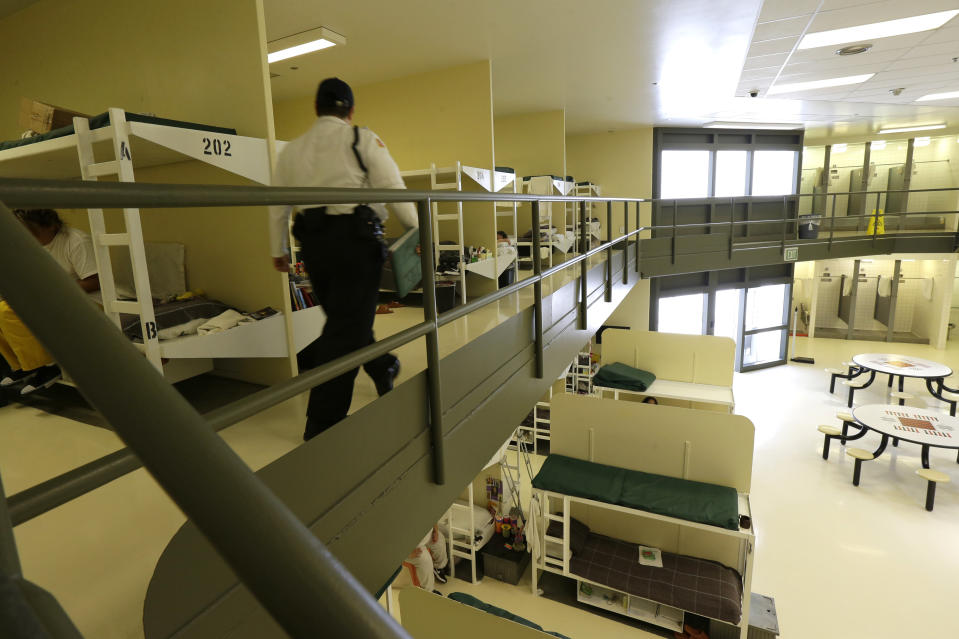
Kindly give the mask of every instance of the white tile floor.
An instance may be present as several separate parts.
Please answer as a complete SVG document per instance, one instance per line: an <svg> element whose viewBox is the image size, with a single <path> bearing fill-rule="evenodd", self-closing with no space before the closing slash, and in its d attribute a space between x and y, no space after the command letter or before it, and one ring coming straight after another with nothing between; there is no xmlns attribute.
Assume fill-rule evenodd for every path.
<svg viewBox="0 0 959 639"><path fill-rule="evenodd" d="M934 513L923 510L925 483L913 474L919 466L919 449L906 444L865 465L861 487L851 486L852 463L834 442L830 461L823 461L817 423L836 423L834 413L844 406L843 396L827 394L828 377L821 368L837 364L856 353L891 350L883 343L800 339L799 353L815 355L816 366L796 364L735 376L737 411L755 422L756 436L752 499L759 538L753 590L775 597L784 637L855 637L888 638L949 635L947 617L957 591L953 584L959 565L959 469L953 453L933 451L932 467L948 472L953 482L940 488ZM141 637L142 603L155 561L184 518L143 471L138 471L15 529L25 576L53 592L86 636L107 639ZM112 433L29 408L10 406L0 409L0 468L9 495L118 448L119 444ZM529 594L529 590L488 579L476 588L459 581L454 586L577 639L592 637L645 637L649 634ZM297 398L223 432L225 438L254 469L263 466L300 443L303 403ZM443 330L443 350L484 331L516 310L516 303L501 302L500 308ZM893 345L892 350L942 361L959 370L959 346L942 351L919 345ZM415 310L404 309L376 320L382 337L418 320ZM422 368L422 348L411 346L402 354L405 378ZM373 398L372 384L361 374L353 408ZM882 401L886 384L876 384L859 401ZM926 395L918 384L906 382L919 399ZM877 442L866 437L860 444L868 449Z"/></svg>

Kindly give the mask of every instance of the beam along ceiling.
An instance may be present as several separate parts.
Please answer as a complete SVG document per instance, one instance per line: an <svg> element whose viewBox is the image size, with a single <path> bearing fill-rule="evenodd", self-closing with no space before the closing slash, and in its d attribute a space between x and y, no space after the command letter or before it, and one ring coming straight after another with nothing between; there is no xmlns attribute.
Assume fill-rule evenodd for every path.
<svg viewBox="0 0 959 639"><path fill-rule="evenodd" d="M959 8L957 0L870 1L866 0L614 0L544 0L467 2L463 0L356 0L338 3L316 0L265 0L268 40L272 40L322 25L347 37L347 45L271 65L274 99L282 100L311 94L320 78L333 74L359 85L486 59L492 62L494 110L497 115L565 108L568 131L576 133L650 125L701 125L711 121L790 122L805 124L808 138L820 135L866 135L883 126L938 121L959 128L959 101L912 103L920 94L959 89L959 62L950 68L951 57L959 55L959 17L937 30L877 40L872 52L840 59L831 48L792 51L800 34ZM861 85L764 98L773 81L796 82L872 72L878 75ZM897 100L886 91L886 84L906 85L917 79ZM744 97L750 88L759 88L759 98Z"/></svg>

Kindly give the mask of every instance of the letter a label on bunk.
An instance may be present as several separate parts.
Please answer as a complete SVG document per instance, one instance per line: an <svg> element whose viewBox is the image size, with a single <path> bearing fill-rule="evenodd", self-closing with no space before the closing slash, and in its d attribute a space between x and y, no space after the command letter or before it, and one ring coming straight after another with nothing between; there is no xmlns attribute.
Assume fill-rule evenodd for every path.
<svg viewBox="0 0 959 639"><path fill-rule="evenodd" d="M121 141L120 148L120 160L127 160L132 161L132 157L128 146L125 141Z"/></svg>

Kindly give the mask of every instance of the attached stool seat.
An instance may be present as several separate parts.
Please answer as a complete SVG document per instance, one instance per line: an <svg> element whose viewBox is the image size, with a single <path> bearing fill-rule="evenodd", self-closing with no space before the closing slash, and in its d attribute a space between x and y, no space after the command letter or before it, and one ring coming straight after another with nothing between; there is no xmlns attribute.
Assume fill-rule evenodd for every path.
<svg viewBox="0 0 959 639"><path fill-rule="evenodd" d="M819 425L817 428L819 432L824 433L823 455L823 459L828 460L831 439L836 438L842 438L844 434L836 427L829 425Z"/></svg>
<svg viewBox="0 0 959 639"><path fill-rule="evenodd" d="M916 470L916 474L928 482L925 509L930 512L933 510L936 486L937 483L948 483L951 479L946 473L931 469L921 468Z"/></svg>
<svg viewBox="0 0 959 639"><path fill-rule="evenodd" d="M855 460L853 480L853 486L859 486L860 481L861 465L863 461L867 461L875 459L873 453L867 450L859 448L851 448L846 450L846 454L853 458Z"/></svg>
<svg viewBox="0 0 959 639"><path fill-rule="evenodd" d="M848 429L850 426L859 427L859 425L855 420L851 413L844 411L838 411L835 417L842 422L842 443L845 444L848 433Z"/></svg>
<svg viewBox="0 0 959 639"><path fill-rule="evenodd" d="M849 388L847 407L852 408L853 404L854 391L865 387L868 381L864 380L854 380L846 379L841 383Z"/></svg>
<svg viewBox="0 0 959 639"><path fill-rule="evenodd" d="M844 370L836 368L828 367L824 369L830 376L830 381L829 392L832 394L835 390L835 383L837 378L849 379L851 374L848 369Z"/></svg>
<svg viewBox="0 0 959 639"><path fill-rule="evenodd" d="M897 399L900 406L904 405L905 401L908 400L914 399L914 395L910 393L901 391L891 391L889 396L893 399Z"/></svg>

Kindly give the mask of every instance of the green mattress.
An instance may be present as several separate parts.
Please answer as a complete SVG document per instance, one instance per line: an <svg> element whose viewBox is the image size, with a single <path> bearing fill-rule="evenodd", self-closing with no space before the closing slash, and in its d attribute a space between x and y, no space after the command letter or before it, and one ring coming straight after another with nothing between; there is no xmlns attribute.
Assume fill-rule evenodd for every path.
<svg viewBox="0 0 959 639"><path fill-rule="evenodd" d="M228 128L205 125L126 112L126 120L132 122L140 122L230 135L235 135L237 130ZM46 133L27 138L0 142L0 151L44 141L50 139L72 135L74 131L73 124L65 127L54 129ZM109 113L105 112L89 119L91 130L101 128L109 125Z"/></svg>
<svg viewBox="0 0 959 639"><path fill-rule="evenodd" d="M632 367L622 363L617 362L602 366L595 375L593 381L594 385L635 391L646 391L656 378L654 373Z"/></svg>
<svg viewBox="0 0 959 639"><path fill-rule="evenodd" d="M739 530L738 494L734 488L686 480L599 464L560 455L549 455L532 483L535 488L596 500L703 524L712 525L731 530Z"/></svg>
<svg viewBox="0 0 959 639"><path fill-rule="evenodd" d="M524 618L518 616L504 609L488 604L468 594L460 592L449 593L448 598L452 600L475 608L499 617L531 628L562 639L570 639L570 638L555 632L550 632L545 630L539 625Z"/></svg>

